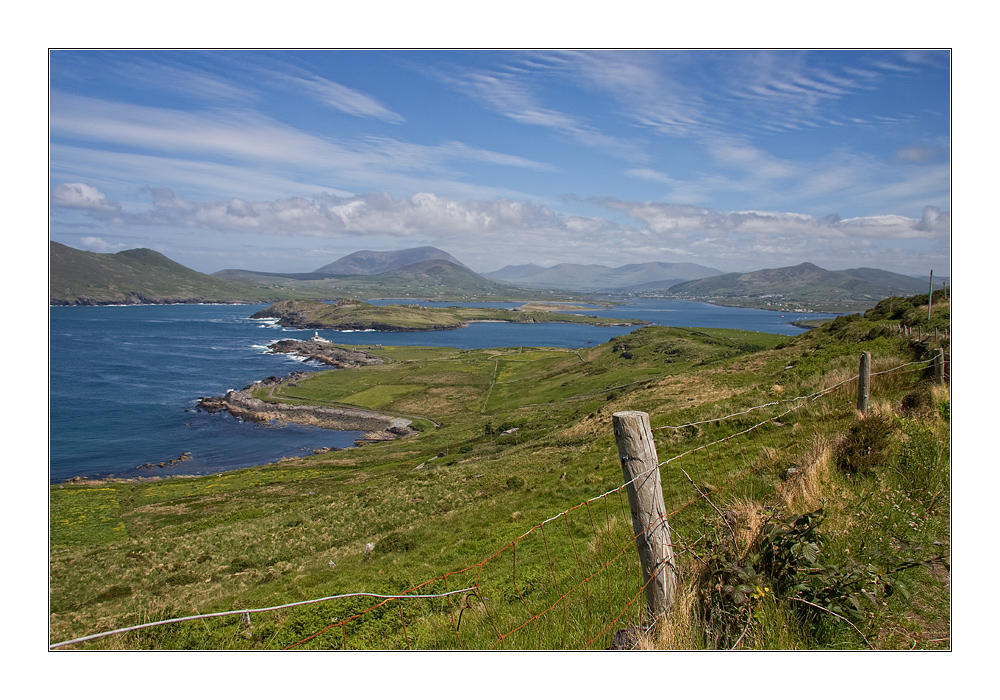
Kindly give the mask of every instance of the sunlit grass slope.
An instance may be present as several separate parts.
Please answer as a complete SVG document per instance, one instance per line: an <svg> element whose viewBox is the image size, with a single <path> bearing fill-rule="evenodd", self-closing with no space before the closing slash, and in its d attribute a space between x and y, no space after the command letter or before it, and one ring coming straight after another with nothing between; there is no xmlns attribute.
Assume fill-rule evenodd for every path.
<svg viewBox="0 0 1000 700"><path fill-rule="evenodd" d="M249 625L234 616L154 628L91 642L94 648L376 648L605 647L614 631L642 621L628 505L617 494L578 508L507 546L543 521L621 485L622 477L611 428L611 414L622 409L649 411L661 460L724 437L766 418L766 414L718 420L743 408L810 394L848 379L861 350L871 350L880 369L919 359L929 351L897 336L874 334L848 323L793 338L729 330L646 327L592 348L577 350L522 348L479 350L398 347L376 348L391 364L317 373L275 392L278 401L356 405L415 418L422 432L415 437L199 478L52 488L50 628L52 642L141 622L215 611L264 607L354 591L395 595L431 580L420 592L435 594L475 586L478 595L391 602L352 620L378 601L354 597L253 615ZM662 470L668 510L684 507L672 519L689 589L698 575L695 564L727 528L720 514L745 502L767 504L769 518L818 507L810 493L826 500L830 557L859 556L860 522L888 537L904 537L900 516L883 520L873 503L907 504L907 542L948 542L948 488L931 505L902 500L894 483L829 467L817 488L783 500L783 471L814 453L817 439L837 443L858 420L849 386L756 432L749 442L728 441ZM771 597L741 644L762 648L825 646L906 646L947 617L947 588L922 566L906 570L914 597L880 599L863 637L832 616L822 615L823 630L789 635L786 621L798 614L786 598ZM947 422L940 418L946 397L922 399L927 372L915 371L876 377L872 389L890 423L891 464L906 474L901 434L927 448L947 444ZM645 636L645 644L718 647L733 640L695 604L676 637ZM906 627L916 604L928 622L918 632ZM948 463L947 451L936 454L938 476ZM666 427L709 419L707 423L678 431ZM908 526L920 516L923 530Z"/></svg>

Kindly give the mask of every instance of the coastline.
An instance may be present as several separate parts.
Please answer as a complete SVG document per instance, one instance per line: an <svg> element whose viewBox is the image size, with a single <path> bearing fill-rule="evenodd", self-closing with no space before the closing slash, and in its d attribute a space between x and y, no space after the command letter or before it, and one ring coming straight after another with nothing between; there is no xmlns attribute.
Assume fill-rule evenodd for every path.
<svg viewBox="0 0 1000 700"><path fill-rule="evenodd" d="M197 409L213 413L224 411L239 419L259 423L296 424L340 431L364 431L365 435L355 442L355 446L409 436L418 432L413 428L411 419L386 415L369 409L349 407L329 407L291 404L265 401L252 395L258 389L269 389L268 396L273 396L274 389L283 384L296 381L306 373L294 373L283 378L271 377L251 384L239 390L229 390L224 397L200 397Z"/></svg>

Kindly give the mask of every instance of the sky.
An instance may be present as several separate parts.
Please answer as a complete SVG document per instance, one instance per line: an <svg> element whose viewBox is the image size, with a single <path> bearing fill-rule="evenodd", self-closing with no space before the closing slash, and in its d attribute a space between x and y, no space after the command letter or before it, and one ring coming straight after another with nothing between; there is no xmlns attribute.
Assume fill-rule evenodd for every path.
<svg viewBox="0 0 1000 700"><path fill-rule="evenodd" d="M279 272L309 272L355 251L437 246L480 273L510 265L576 263L616 266L644 262L693 262L731 273L811 262L827 269L874 267L907 274L946 274L951 262L951 52L946 50L366 51L54 51L49 51L49 239L102 254L146 246L202 273L234 268Z"/></svg>

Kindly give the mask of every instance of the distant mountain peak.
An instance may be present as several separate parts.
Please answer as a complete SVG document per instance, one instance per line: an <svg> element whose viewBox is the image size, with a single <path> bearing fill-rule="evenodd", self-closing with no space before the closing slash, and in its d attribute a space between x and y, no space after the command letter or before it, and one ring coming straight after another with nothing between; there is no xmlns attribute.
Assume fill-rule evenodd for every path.
<svg viewBox="0 0 1000 700"><path fill-rule="evenodd" d="M826 270L812 263L806 262L797 265L742 273L730 273L682 283L669 288L669 294L691 298L764 298L783 297L811 301L873 303L894 291L898 293L920 293L921 282L888 271L869 268L835 271Z"/></svg>
<svg viewBox="0 0 1000 700"><path fill-rule="evenodd" d="M443 250L430 246L425 246L395 251L380 251L362 250L343 257L316 270L314 274L341 275L374 275L392 271L415 263L433 260L444 260L466 268L461 262Z"/></svg>
<svg viewBox="0 0 1000 700"><path fill-rule="evenodd" d="M720 274L719 270L691 263L648 262L648 263L629 264L614 268L603 265L591 264L559 263L548 268L542 268L536 265L510 265L494 272L484 274L488 279L537 288L582 290L589 291L618 291L630 289L665 289L680 281L696 279Z"/></svg>

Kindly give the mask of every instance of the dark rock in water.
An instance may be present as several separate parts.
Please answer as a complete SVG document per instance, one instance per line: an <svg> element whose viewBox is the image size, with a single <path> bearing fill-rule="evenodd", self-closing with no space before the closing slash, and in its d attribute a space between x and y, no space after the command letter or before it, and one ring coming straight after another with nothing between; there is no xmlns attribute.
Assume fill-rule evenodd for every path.
<svg viewBox="0 0 1000 700"><path fill-rule="evenodd" d="M226 411L227 409L224 398L222 397L200 397L197 406L199 410L204 410L210 413L214 413Z"/></svg>
<svg viewBox="0 0 1000 700"><path fill-rule="evenodd" d="M338 347L329 342L321 340L281 340L269 346L272 353L292 354L319 362L335 368L343 368L385 364L384 359L359 350L350 350Z"/></svg>

